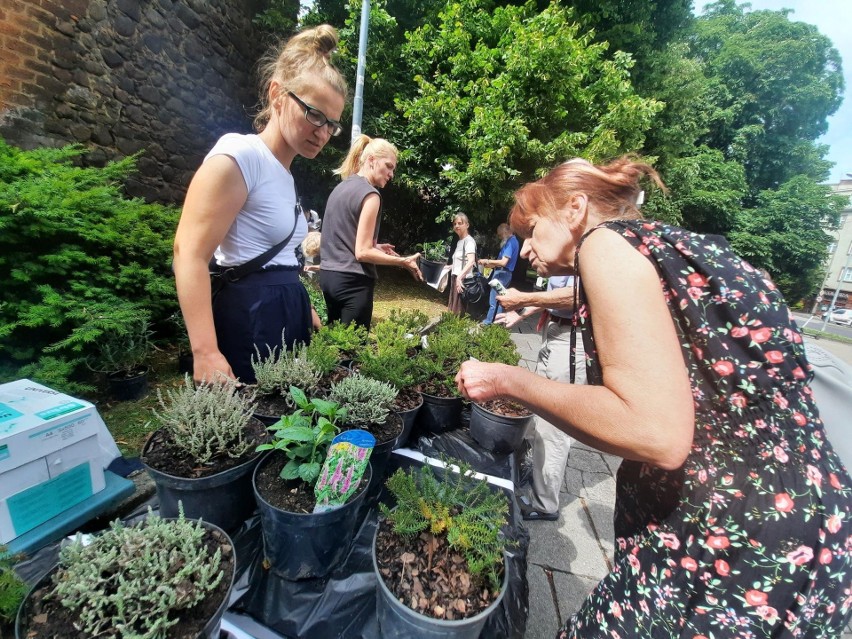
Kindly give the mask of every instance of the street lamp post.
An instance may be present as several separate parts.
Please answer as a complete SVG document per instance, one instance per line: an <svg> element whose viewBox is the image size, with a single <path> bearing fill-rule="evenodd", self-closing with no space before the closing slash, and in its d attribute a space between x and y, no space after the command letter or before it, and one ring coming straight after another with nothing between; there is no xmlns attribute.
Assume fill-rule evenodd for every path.
<svg viewBox="0 0 852 639"><path fill-rule="evenodd" d="M359 38L359 45L356 74L356 88L353 106L353 111L352 132L351 141L354 141L361 133L361 128L363 109L363 96L369 21L370 7L370 0L362 0L362 11Z"/></svg>

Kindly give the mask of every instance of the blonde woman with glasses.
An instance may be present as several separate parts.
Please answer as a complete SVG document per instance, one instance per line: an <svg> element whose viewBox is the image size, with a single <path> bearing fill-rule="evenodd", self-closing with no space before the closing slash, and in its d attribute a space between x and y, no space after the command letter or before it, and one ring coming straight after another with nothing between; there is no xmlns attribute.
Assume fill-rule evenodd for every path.
<svg viewBox="0 0 852 639"><path fill-rule="evenodd" d="M250 359L257 349L264 356L270 348L292 347L294 342L307 342L319 320L299 279L300 265L295 252L308 232L290 167L296 156L314 159L332 137L342 133L340 119L347 96L347 83L329 59L338 42L337 31L326 24L298 33L265 60L262 67L261 109L255 119L256 135L226 134L213 147L196 173L188 189L174 244L174 266L178 296L194 355L194 377L195 381L235 378L248 383L255 381ZM214 293L208 271L219 271L222 288Z"/></svg>

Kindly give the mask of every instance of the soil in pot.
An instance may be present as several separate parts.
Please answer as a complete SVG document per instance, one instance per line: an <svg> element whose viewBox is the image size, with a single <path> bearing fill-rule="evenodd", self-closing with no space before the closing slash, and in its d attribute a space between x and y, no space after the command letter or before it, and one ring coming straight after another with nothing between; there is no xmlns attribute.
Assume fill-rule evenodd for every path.
<svg viewBox="0 0 852 639"><path fill-rule="evenodd" d="M422 397L419 391L414 388L408 387L400 389L393 406L393 410L397 412L405 412L419 407L422 402Z"/></svg>
<svg viewBox="0 0 852 639"><path fill-rule="evenodd" d="M171 436L163 431L155 431L149 440L143 452L143 461L152 468L171 475L184 478L199 478L213 475L240 465L257 455L254 446L240 458L232 458L225 456L217 458L209 465L199 467L195 459L170 445ZM247 435L248 439L258 445L268 440L268 433L263 423L256 419L250 421L247 427Z"/></svg>
<svg viewBox="0 0 852 639"><path fill-rule="evenodd" d="M312 513L316 502L313 486L300 480L285 481L280 477L280 473L287 461L286 455L279 453L273 455L271 459L257 470L255 477L255 485L259 494L271 505L278 509L293 513ZM362 481L351 497L350 501L363 491L366 483Z"/></svg>
<svg viewBox="0 0 852 639"><path fill-rule="evenodd" d="M271 425L277 422L282 415L288 414L294 410L294 406L287 403L287 400L279 393L267 395L258 395L256 399L254 416L267 426Z"/></svg>
<svg viewBox="0 0 852 639"><path fill-rule="evenodd" d="M376 542L376 558L380 573L386 585L396 598L413 610L428 617L446 620L457 620L472 617L486 609L499 597L499 590L493 590L474 579L468 569L467 562L463 555L451 548L443 536L434 536L427 532L411 538L402 537L393 532L385 521L379 527Z"/></svg>
<svg viewBox="0 0 852 639"><path fill-rule="evenodd" d="M490 412L508 417L528 417L532 415L532 412L522 405L516 402L510 400L499 398L487 401L480 404L484 409Z"/></svg>
<svg viewBox="0 0 852 639"><path fill-rule="evenodd" d="M46 580L55 573L55 568L35 586L21 607L16 626L16 636L28 639L90 639L89 635L74 629L74 625L79 618L62 605L59 600L50 596L53 589L52 581ZM231 588L235 566L233 546L229 538L217 529L206 528L203 539L211 556L218 550L222 551L222 569L225 574L216 588L194 607L186 610L177 611L178 623L169 629L168 635L169 639L196 639L218 613Z"/></svg>

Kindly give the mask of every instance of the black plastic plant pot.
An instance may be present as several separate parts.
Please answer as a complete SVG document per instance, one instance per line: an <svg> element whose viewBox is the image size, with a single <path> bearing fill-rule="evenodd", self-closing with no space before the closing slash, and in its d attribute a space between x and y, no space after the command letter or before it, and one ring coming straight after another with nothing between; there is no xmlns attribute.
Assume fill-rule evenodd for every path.
<svg viewBox="0 0 852 639"><path fill-rule="evenodd" d="M230 602L230 594L233 587L236 570L236 552L231 552L226 558L223 554L222 565L226 567L227 561L231 563L230 576L225 576L228 586L214 614L209 618L196 636L200 639L219 639L221 634L220 628L222 618ZM42 576L29 592L19 607L15 621L15 639L28 639L32 636L36 636L28 625L31 615L32 598L35 593L46 584L60 565L56 564ZM229 535L219 527L203 520L200 525L209 530L216 530L229 542L232 550L235 546Z"/></svg>
<svg viewBox="0 0 852 639"><path fill-rule="evenodd" d="M134 401L144 397L148 389L148 369L146 368L136 374L129 376L122 374L111 374L107 375L108 386L110 396L115 399L121 401Z"/></svg>
<svg viewBox="0 0 852 639"><path fill-rule="evenodd" d="M192 479L171 475L153 468L143 461L150 441L150 437L142 452L142 463L154 482L159 503L159 514L164 517L178 517L180 502L183 506L185 519L201 519L229 531L237 529L254 512L256 505L251 484L253 471L262 457L261 452L240 465L210 476Z"/></svg>
<svg viewBox="0 0 852 639"><path fill-rule="evenodd" d="M266 426L270 426L278 422L281 417L279 416L268 415L259 413L253 413L253 417L258 420Z"/></svg>
<svg viewBox="0 0 852 639"><path fill-rule="evenodd" d="M422 393L423 403L416 417L417 432L421 435L437 434L457 429L461 424L461 416L463 405L462 397L455 397L445 398Z"/></svg>
<svg viewBox="0 0 852 639"><path fill-rule="evenodd" d="M395 448L401 448L407 446L418 414L423 404L423 400L421 395L421 402L414 408L404 411L397 411L397 414L403 419L403 430L396 440Z"/></svg>
<svg viewBox="0 0 852 639"><path fill-rule="evenodd" d="M447 620L437 619L418 613L396 598L386 585L380 572L376 557L376 542L380 526L377 525L373 540L372 554L373 568L377 583L376 614L383 639L409 639L415 637L419 639L478 639L485 625L492 614L499 609L506 594L509 582L508 573L510 564L504 552L504 577L499 595L489 607L472 617L458 620Z"/></svg>
<svg viewBox="0 0 852 639"><path fill-rule="evenodd" d="M510 453L520 448L529 429L533 422L533 414L521 417L500 415L490 411L473 402L470 420L470 434L477 443L490 452L504 454Z"/></svg>
<svg viewBox="0 0 852 639"><path fill-rule="evenodd" d="M253 487L260 514L265 557L273 573L279 577L290 581L324 577L338 567L346 558L358 527L362 522L362 507L372 481L372 467L368 464L362 480L367 484L342 507L320 513L293 513L282 510L268 503L258 491L256 479L258 472L271 461L273 454L282 454L277 451L270 451L255 468L253 479Z"/></svg>
<svg viewBox="0 0 852 639"><path fill-rule="evenodd" d="M425 259L421 257L419 260L419 267L425 281L430 284L437 284L444 266L444 262L438 262Z"/></svg>

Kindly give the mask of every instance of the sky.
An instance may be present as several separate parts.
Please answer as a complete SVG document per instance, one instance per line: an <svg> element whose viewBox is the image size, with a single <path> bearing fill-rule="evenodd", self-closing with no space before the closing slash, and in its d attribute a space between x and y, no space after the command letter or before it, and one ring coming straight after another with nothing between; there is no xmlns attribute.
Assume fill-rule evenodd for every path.
<svg viewBox="0 0 852 639"><path fill-rule="evenodd" d="M828 118L828 132L817 142L831 146L827 158L835 164L830 173L829 183L836 183L849 177L847 173L852 173L852 0L744 0L751 4L751 10L772 10L791 9L789 16L790 21L804 22L815 25L821 33L830 39L842 58L845 87L843 103L833 116ZM693 4L699 10L706 4L707 0L695 0ZM737 4L744 4L739 0Z"/></svg>

